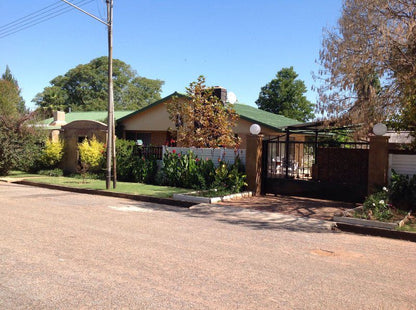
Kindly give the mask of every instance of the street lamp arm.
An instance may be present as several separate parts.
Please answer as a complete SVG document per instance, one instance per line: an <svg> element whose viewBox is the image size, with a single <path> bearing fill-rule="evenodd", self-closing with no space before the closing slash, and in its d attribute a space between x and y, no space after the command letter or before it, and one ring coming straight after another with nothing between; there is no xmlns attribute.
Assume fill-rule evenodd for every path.
<svg viewBox="0 0 416 310"><path fill-rule="evenodd" d="M97 17L90 13L89 13L86 11L77 6L70 2L66 0L60 0L62 1L73 7L78 10L91 17L100 22L109 27L110 25L110 24Z"/></svg>

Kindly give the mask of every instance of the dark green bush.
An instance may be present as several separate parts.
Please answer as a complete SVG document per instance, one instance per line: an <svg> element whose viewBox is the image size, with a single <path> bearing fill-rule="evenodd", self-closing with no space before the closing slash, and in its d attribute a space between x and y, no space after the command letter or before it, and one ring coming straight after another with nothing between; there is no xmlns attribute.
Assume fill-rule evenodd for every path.
<svg viewBox="0 0 416 310"><path fill-rule="evenodd" d="M393 169L392 171L391 184L389 187L389 198L392 204L398 208L404 210L408 210L412 209L415 210L416 198L416 174L411 177L407 175L401 175L397 174Z"/></svg>
<svg viewBox="0 0 416 310"><path fill-rule="evenodd" d="M154 157L146 158L138 156L138 152L135 151L137 147L134 141L120 140L116 141L117 171L117 176L120 181L137 182L152 184L156 184L157 166L157 161Z"/></svg>
<svg viewBox="0 0 416 310"><path fill-rule="evenodd" d="M213 189L213 188L231 193L240 192L246 185L244 172L240 161L237 157L234 164L230 165L221 161L216 169L212 160L199 160L192 151L184 155L178 154L174 151L164 153L162 173L163 177L163 184L165 185L202 190Z"/></svg>

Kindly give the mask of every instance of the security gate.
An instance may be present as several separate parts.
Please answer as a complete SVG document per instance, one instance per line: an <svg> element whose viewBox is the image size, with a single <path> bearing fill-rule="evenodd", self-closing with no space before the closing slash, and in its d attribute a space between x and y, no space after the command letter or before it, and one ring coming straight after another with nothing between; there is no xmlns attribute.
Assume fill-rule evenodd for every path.
<svg viewBox="0 0 416 310"><path fill-rule="evenodd" d="M355 202L362 201L367 193L368 167L368 154L369 144L365 142L344 143L336 142L297 141L290 140L285 136L263 141L262 188L263 193L294 195Z"/></svg>

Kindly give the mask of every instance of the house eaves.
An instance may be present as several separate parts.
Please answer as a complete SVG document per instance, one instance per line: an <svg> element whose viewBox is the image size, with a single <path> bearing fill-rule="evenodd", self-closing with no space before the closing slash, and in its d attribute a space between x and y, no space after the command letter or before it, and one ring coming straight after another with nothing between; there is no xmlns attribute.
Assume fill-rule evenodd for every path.
<svg viewBox="0 0 416 310"><path fill-rule="evenodd" d="M143 108L126 115L118 119L117 122L120 122L135 115L139 114L153 107L163 103L170 99L175 97L180 98L187 97L187 95L179 93L175 91L175 92L151 104L144 107Z"/></svg>

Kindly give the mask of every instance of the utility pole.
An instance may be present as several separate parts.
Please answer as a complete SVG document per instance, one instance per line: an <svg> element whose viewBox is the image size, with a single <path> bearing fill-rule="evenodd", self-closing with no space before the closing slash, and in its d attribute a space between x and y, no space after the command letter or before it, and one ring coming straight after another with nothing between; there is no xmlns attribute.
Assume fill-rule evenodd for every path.
<svg viewBox="0 0 416 310"><path fill-rule="evenodd" d="M112 58L113 38L112 30L113 22L113 0L106 0L107 8L107 21L104 21L97 17L89 13L68 1L66 0L60 0L71 6L100 22L106 25L108 30L108 111L107 138L107 145L106 154L107 158L106 163L106 189L110 189L111 179L111 171L113 166L113 188L116 188L117 175L116 170L116 159L115 136L114 107L113 81L112 77L113 73L113 56Z"/></svg>
<svg viewBox="0 0 416 310"><path fill-rule="evenodd" d="M106 0L107 6L107 14L108 36L108 124L107 128L108 132L107 143L107 164L106 185L106 189L110 189L111 177L111 165L113 161L113 188L116 188L116 166L115 137L114 130L115 132L114 115L114 108L113 81L112 77L113 73L113 61L112 57L113 51L112 52L113 44L112 28L113 20L113 0Z"/></svg>

